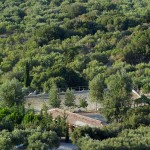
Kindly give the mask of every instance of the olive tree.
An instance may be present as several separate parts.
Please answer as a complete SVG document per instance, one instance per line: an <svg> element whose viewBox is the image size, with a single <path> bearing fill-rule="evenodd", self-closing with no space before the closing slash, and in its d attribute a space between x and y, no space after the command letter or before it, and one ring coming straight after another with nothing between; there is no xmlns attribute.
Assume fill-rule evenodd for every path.
<svg viewBox="0 0 150 150"><path fill-rule="evenodd" d="M28 147L26 148L30 149L45 150L56 148L59 146L59 139L56 133L52 131L48 132L49 131L46 131L42 132L35 132L28 137Z"/></svg>
<svg viewBox="0 0 150 150"><path fill-rule="evenodd" d="M0 132L0 149L3 150L8 150L12 149L13 146L12 141L12 137L11 133L6 130L4 130Z"/></svg>
<svg viewBox="0 0 150 150"><path fill-rule="evenodd" d="M20 82L16 79L12 79L12 80L9 81L9 80L1 85L0 88L0 97L2 101L3 101L5 105L11 106L15 104L18 104L16 105L23 103L24 97L22 91L22 86Z"/></svg>
<svg viewBox="0 0 150 150"><path fill-rule="evenodd" d="M105 86L104 81L104 76L100 74L99 74L93 78L89 83L89 94L92 101L96 102L96 111L97 109L97 102L99 102L100 103L103 99L103 95Z"/></svg>
<svg viewBox="0 0 150 150"><path fill-rule="evenodd" d="M130 107L130 99L131 87L132 83L130 78L126 75L127 74L122 72L118 72L114 75L111 75L108 79L107 77L106 83L107 87L107 91L105 91L103 105L104 107L103 112L108 120L116 120L120 119L120 117L124 114L128 107Z"/></svg>

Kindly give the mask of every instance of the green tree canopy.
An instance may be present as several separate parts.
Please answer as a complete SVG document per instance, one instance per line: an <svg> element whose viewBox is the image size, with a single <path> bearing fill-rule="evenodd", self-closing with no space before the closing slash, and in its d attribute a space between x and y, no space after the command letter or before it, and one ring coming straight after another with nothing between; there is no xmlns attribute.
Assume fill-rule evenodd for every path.
<svg viewBox="0 0 150 150"><path fill-rule="evenodd" d="M104 105L103 112L108 120L110 121L110 120L112 121L116 119L119 119L120 117L124 112L130 105L129 106L129 101L131 90L132 82L131 84L131 79L127 76L125 72L117 72L116 74L109 77L106 81L107 89L104 94L104 98L103 105Z"/></svg>
<svg viewBox="0 0 150 150"><path fill-rule="evenodd" d="M49 103L52 107L57 108L59 108L61 103L60 97L59 96L59 92L57 87L56 84L53 84L51 88L50 87L49 96Z"/></svg>
<svg viewBox="0 0 150 150"><path fill-rule="evenodd" d="M65 106L70 107L71 107L75 105L75 98L74 94L72 90L67 89L66 93L65 94L65 103L64 101Z"/></svg>
<svg viewBox="0 0 150 150"><path fill-rule="evenodd" d="M5 104L6 105L11 106L15 104L18 104L16 105L23 103L24 97L22 91L22 87L21 83L17 80L15 79L13 79L4 83L0 86L0 97Z"/></svg>
<svg viewBox="0 0 150 150"><path fill-rule="evenodd" d="M79 106L83 108L85 108L89 105L88 104L85 97L81 97L80 99L79 97Z"/></svg>
<svg viewBox="0 0 150 150"><path fill-rule="evenodd" d="M3 150L10 150L13 146L12 141L12 137L11 133L5 130L4 129L1 133L0 131L0 149Z"/></svg>
<svg viewBox="0 0 150 150"><path fill-rule="evenodd" d="M48 132L44 131L46 132L41 133L43 132L36 132L29 136L28 140L29 146L28 144L28 149L33 149L42 150L46 150L56 148L59 146L59 139L56 133L52 131Z"/></svg>
<svg viewBox="0 0 150 150"><path fill-rule="evenodd" d="M94 79L90 81L89 84L89 89L90 89L89 93L92 100L92 101L96 101L99 102L103 100L103 96L105 85L104 80L104 76L101 74L99 74L93 78Z"/></svg>

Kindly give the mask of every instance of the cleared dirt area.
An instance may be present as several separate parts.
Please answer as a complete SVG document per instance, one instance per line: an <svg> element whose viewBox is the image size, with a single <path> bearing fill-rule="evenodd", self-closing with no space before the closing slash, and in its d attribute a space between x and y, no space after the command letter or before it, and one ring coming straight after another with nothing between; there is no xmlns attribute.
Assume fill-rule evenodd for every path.
<svg viewBox="0 0 150 150"><path fill-rule="evenodd" d="M40 95L28 96L26 97L25 106L26 108L31 107L29 108L33 108L37 111L40 111L43 105L45 104L50 108L51 108L48 101L48 95L46 94L42 95L38 94ZM79 99L81 98L85 98L88 103L88 105L87 110L90 111L95 111L96 109L96 103L91 101L89 97L89 92L87 91L79 91L74 93L76 99L75 100L76 105L80 104L79 103ZM64 105L64 100L65 98L64 93L60 93L61 104L61 108L67 109ZM74 111L83 110L82 108L75 108ZM100 108L100 106L98 103L97 108Z"/></svg>

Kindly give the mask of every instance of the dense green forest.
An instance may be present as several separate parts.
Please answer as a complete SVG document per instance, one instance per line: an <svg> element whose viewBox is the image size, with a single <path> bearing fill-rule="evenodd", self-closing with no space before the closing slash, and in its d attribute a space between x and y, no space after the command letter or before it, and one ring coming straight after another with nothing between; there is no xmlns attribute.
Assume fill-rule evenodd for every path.
<svg viewBox="0 0 150 150"><path fill-rule="evenodd" d="M16 78L26 86L30 86L34 90L48 91L52 83L55 82L58 87L71 87L87 85L90 80L97 74L104 74L106 78L121 69L125 69L128 75L132 78L134 87L141 89L145 92L149 92L150 90L149 78L150 74L150 66L149 62L150 54L150 32L149 28L150 16L150 4L148 0L105 0L64 0L34 0L30 1L24 0L1 0L0 3L0 77L0 83L4 82L8 79Z"/></svg>
<svg viewBox="0 0 150 150"><path fill-rule="evenodd" d="M88 137L84 137L79 140L78 142L78 146L80 150L88 150L86 149L93 150L107 150L111 149L120 150L135 150L133 149L141 150L143 149L148 150L150 147L150 137L149 139L150 134L149 129L150 131L150 127L141 127L135 130L131 129L127 129L119 133L117 137L109 138L101 141L101 142L97 140L94 140Z"/></svg>
<svg viewBox="0 0 150 150"><path fill-rule="evenodd" d="M150 149L150 99L143 95L133 102L131 99L131 90L135 89L145 94L150 93L150 4L149 0L50 0L0 0L0 149L8 150L19 144L24 144L25 148L31 150L35 149L44 150L56 148L59 146L61 137L66 137L67 142L69 134L73 143L77 144L79 149L83 150L132 149ZM109 125L103 128L91 128L89 127L77 128L70 134L68 130L68 124L64 113L64 117L59 117L54 120L47 112L48 108L44 106L38 115L33 109L24 107L24 95L32 91L49 93L50 97L50 105L53 107L60 107L61 100L59 99L58 94L60 88L67 90L65 105L69 108L76 105L73 93L69 88L83 86L89 87L89 95L94 102L99 102L104 106L99 111L103 113ZM86 99L80 99L80 105L85 108L88 105Z"/></svg>

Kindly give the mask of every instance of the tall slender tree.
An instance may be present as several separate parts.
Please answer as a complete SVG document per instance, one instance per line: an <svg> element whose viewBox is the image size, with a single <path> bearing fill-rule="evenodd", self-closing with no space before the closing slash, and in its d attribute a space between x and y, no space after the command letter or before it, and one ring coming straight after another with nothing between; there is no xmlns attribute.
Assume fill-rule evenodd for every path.
<svg viewBox="0 0 150 150"><path fill-rule="evenodd" d="M52 107L57 108L59 108L61 103L60 96L59 98L59 93L57 92L59 92L57 87L56 84L53 84L51 88L50 87L49 96L49 103Z"/></svg>
<svg viewBox="0 0 150 150"><path fill-rule="evenodd" d="M104 76L100 74L99 74L93 78L94 79L90 81L89 84L89 89L90 89L89 93L92 101L96 102L96 112L97 110L97 103L100 103L103 99L103 95L105 86L104 81Z"/></svg>
<svg viewBox="0 0 150 150"><path fill-rule="evenodd" d="M30 85L30 66L29 62L26 62L24 72L24 85L25 87L29 87Z"/></svg>

